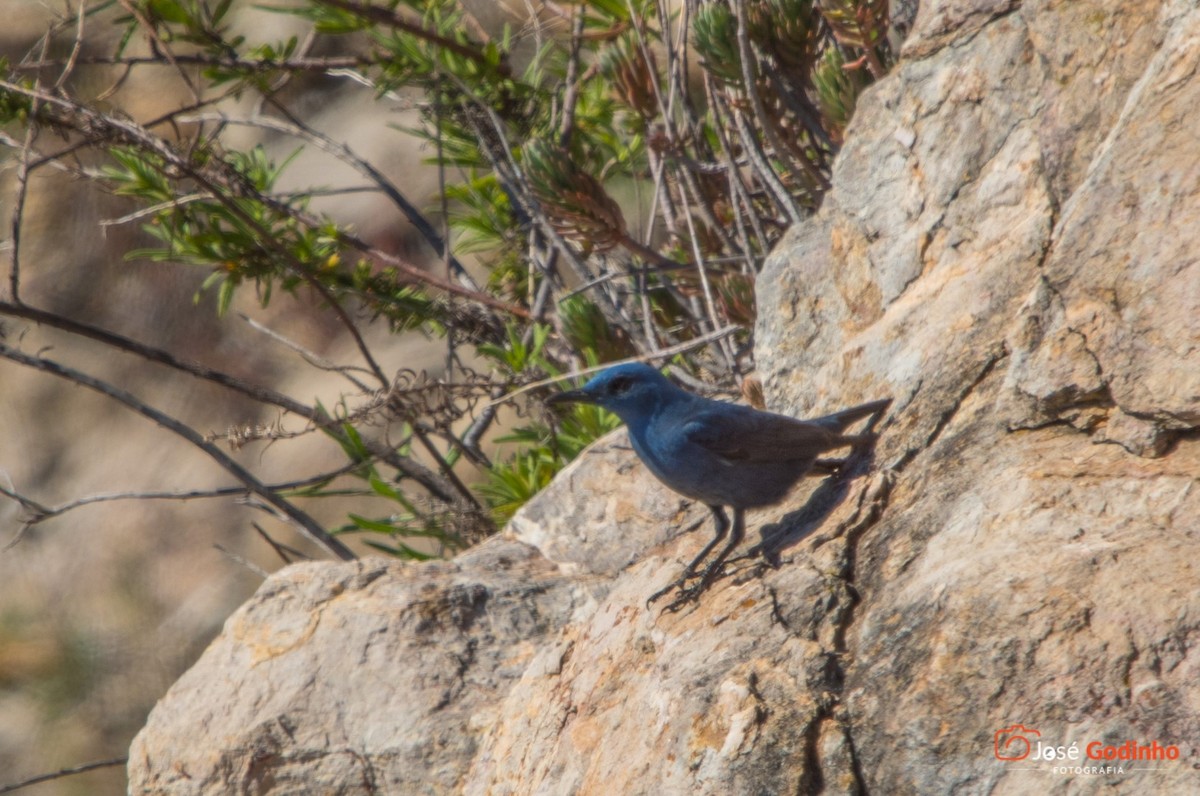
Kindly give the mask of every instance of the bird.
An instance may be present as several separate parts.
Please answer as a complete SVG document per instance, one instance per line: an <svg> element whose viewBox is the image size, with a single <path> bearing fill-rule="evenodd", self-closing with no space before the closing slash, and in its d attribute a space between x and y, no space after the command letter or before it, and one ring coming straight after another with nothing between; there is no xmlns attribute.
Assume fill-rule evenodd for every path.
<svg viewBox="0 0 1200 796"><path fill-rule="evenodd" d="M606 368L580 388L555 394L546 401L551 404L578 402L594 404L615 413L627 427L633 448L646 467L671 490L708 506L714 518L715 534L678 579L648 598L649 605L676 588L679 594L665 607L672 612L700 597L745 535L745 510L773 505L781 501L801 478L810 473L828 474L838 470L843 461L821 459L819 455L835 449L870 445L877 436L870 430L890 405L892 398L873 401L807 421L704 397L680 388L655 368L643 363L627 363ZM844 433L851 424L873 416L866 432L852 436ZM698 568L728 535L725 544L702 572ZM725 508L732 510L732 524Z"/></svg>

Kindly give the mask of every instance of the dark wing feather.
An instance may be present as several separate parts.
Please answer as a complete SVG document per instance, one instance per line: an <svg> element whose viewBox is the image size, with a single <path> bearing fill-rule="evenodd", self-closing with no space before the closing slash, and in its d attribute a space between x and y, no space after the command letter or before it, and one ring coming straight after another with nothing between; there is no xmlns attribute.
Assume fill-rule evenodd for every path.
<svg viewBox="0 0 1200 796"><path fill-rule="evenodd" d="M873 415L879 415L891 405L892 399L888 398L867 403L839 411L823 417L807 421L838 432L842 432L850 425L860 419Z"/></svg>
<svg viewBox="0 0 1200 796"><path fill-rule="evenodd" d="M742 407L735 407L740 411L704 412L693 417L682 427L688 441L704 448L714 454L730 460L753 462L814 458L824 451L850 444L853 440L823 426L769 413L760 412Z"/></svg>

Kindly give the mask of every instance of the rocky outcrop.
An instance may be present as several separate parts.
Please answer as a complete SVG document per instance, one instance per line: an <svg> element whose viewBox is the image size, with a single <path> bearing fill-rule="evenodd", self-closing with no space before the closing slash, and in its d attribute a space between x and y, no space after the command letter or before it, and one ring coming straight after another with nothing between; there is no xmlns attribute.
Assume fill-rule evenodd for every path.
<svg viewBox="0 0 1200 796"><path fill-rule="evenodd" d="M841 477L807 484L786 505L752 515L757 553L737 559L696 608L662 616L644 604L701 547L709 531L704 512L658 487L616 435L581 457L499 537L449 565L311 564L275 575L160 704L130 753L134 793L319 792L356 793L1077 793L1186 793L1195 788L1200 732L1200 556L1200 138L1200 10L1191 2L942 2L922 4L899 66L861 101L822 212L786 237L760 276L757 354L772 409L805 415L891 394L896 399L873 456ZM1162 759L1128 760L1137 746Z"/></svg>
<svg viewBox="0 0 1200 796"><path fill-rule="evenodd" d="M591 598L528 545L497 539L451 562L412 567L376 558L347 565L297 564L275 575L231 617L199 663L180 679L153 712L130 753L131 792L187 793L410 793L454 791L467 761L474 755L481 730L493 724L496 706L527 667L547 635L569 621Z"/></svg>

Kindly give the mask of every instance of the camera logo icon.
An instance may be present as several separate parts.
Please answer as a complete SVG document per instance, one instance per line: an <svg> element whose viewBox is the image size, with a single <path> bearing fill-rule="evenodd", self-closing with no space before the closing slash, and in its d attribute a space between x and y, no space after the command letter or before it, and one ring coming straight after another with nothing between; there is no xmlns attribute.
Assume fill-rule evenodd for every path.
<svg viewBox="0 0 1200 796"><path fill-rule="evenodd" d="M1020 724L1013 725L996 731L994 735L994 752L996 759L1004 761L1019 761L1027 758L1033 749L1034 741L1041 736L1039 731Z"/></svg>

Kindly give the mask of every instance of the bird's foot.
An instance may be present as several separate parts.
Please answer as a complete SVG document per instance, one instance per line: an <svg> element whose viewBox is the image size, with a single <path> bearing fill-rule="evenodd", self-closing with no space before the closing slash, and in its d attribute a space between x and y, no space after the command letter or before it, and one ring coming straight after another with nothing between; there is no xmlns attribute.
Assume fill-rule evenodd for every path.
<svg viewBox="0 0 1200 796"><path fill-rule="evenodd" d="M654 603L671 591L678 590L681 595L689 591L686 585L689 580L695 577L694 573L685 572L683 576L657 591L648 598L646 602L647 610ZM683 605L680 601L680 597L678 597L666 606L665 610L672 612L676 611Z"/></svg>
<svg viewBox="0 0 1200 796"><path fill-rule="evenodd" d="M654 602L669 592L676 591L675 597L663 607L663 613L673 613L677 612L690 603L698 602L700 596L706 588L700 580L690 586L686 585L687 579L681 579L672 583L665 588L658 591L647 600L647 609Z"/></svg>
<svg viewBox="0 0 1200 796"><path fill-rule="evenodd" d="M661 589L649 597L646 604L647 608L669 592L675 591L676 595L673 600L664 606L663 611L669 613L676 613L689 603L698 602L700 596L704 593L724 567L724 561L718 561L705 568L703 572L686 571L680 578ZM694 581L689 585L689 581Z"/></svg>
<svg viewBox="0 0 1200 796"><path fill-rule="evenodd" d="M674 613L678 611L688 603L697 601L707 586L711 575L707 569L701 574L689 569L677 579L653 594L646 601L647 610L656 601L671 592L676 592L674 599L664 606L664 612Z"/></svg>

